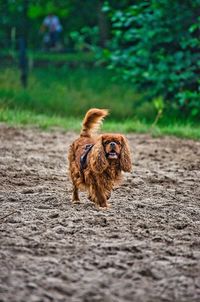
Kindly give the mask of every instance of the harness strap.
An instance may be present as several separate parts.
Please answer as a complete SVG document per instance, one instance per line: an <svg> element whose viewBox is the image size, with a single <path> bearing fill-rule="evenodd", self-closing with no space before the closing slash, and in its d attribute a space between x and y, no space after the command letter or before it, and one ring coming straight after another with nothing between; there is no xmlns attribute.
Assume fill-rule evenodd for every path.
<svg viewBox="0 0 200 302"><path fill-rule="evenodd" d="M80 159L80 167L81 173L87 166L87 158L88 154L91 150L94 145L92 144L87 144L85 147L84 153L82 155Z"/></svg>

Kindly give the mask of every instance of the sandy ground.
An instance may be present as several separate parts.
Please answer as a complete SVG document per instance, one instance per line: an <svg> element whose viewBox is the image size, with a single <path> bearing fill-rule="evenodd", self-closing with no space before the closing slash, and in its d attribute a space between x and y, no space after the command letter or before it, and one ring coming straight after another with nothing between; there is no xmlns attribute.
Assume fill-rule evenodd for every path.
<svg viewBox="0 0 200 302"><path fill-rule="evenodd" d="M0 302L44 302L48 301L119 302L127 301L144 302L168 301L187 302L200 301L200 167L200 142L170 138L152 138L146 135L128 135L132 150L134 165L133 174L125 174L122 186L113 191L111 202L112 208L107 211L99 211L86 199L86 195L82 194L82 204L71 205L71 184L67 175L67 163L66 154L69 145L76 136L72 133L66 133L56 130L52 132L43 132L36 129L18 129L0 125L0 203Z"/></svg>

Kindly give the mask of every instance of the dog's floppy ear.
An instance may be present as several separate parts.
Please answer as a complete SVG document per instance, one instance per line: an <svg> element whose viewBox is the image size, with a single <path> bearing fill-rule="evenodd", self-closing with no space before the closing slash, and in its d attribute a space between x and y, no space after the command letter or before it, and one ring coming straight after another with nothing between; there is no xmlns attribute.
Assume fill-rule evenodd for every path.
<svg viewBox="0 0 200 302"><path fill-rule="evenodd" d="M121 169L125 172L131 172L132 164L131 159L131 155L130 150L127 139L126 138L122 136L122 146L120 159L120 163Z"/></svg>
<svg viewBox="0 0 200 302"><path fill-rule="evenodd" d="M90 159L92 169L96 172L94 173L101 173L107 168L109 164L106 158L105 151L102 142L102 137L99 137L97 142L92 149L91 160Z"/></svg>

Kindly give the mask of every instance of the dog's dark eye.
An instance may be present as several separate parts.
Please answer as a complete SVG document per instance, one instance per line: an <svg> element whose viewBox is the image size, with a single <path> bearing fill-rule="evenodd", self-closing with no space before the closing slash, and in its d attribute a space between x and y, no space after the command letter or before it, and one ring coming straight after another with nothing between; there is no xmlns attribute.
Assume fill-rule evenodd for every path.
<svg viewBox="0 0 200 302"><path fill-rule="evenodd" d="M121 146L121 143L118 141L116 141L116 144L120 146Z"/></svg>
<svg viewBox="0 0 200 302"><path fill-rule="evenodd" d="M110 142L111 141L106 141L102 144L105 146L109 144Z"/></svg>

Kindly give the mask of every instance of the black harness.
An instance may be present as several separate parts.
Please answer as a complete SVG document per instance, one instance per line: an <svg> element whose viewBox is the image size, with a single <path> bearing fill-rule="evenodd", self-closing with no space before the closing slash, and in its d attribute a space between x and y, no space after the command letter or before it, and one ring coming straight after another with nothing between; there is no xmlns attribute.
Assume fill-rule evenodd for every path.
<svg viewBox="0 0 200 302"><path fill-rule="evenodd" d="M82 173L83 171L87 166L87 158L88 154L91 150L94 145L92 144L87 144L85 147L84 152L81 157L80 160L80 169Z"/></svg>

